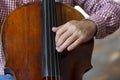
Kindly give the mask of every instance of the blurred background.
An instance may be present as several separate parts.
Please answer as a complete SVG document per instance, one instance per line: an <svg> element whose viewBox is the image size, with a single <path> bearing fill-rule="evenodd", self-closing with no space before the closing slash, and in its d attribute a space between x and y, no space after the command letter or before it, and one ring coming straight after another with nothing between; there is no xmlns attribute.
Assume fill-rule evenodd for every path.
<svg viewBox="0 0 120 80"><path fill-rule="evenodd" d="M119 30L114 33L114 34L109 36L106 38L102 40L95 40L95 44L93 53L92 58L92 62L93 68L84 75L84 79L82 80L120 80L120 28Z"/></svg>
<svg viewBox="0 0 120 80"><path fill-rule="evenodd" d="M96 40L95 41L94 49L93 51L92 60L91 62L93 66L93 68L84 75L83 80L120 80L120 30L119 28L116 32L109 36L104 39ZM88 15L78 6L74 7L81 12L85 17L86 18L90 16ZM120 0L115 0L116 2L120 4Z"/></svg>

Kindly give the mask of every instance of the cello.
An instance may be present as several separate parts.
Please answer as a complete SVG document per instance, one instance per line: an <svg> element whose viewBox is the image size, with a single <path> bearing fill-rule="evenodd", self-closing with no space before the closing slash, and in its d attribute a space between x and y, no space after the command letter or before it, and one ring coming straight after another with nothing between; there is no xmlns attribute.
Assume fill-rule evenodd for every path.
<svg viewBox="0 0 120 80"><path fill-rule="evenodd" d="M23 5L19 7L10 13L5 20L1 30L2 36L2 44L6 59L6 67L8 67L13 70L15 74L16 80L82 80L82 76L83 76L85 72L92 68L91 61L92 52L94 44L93 39L81 45L72 51L68 52L70 51L65 50L61 53L58 53L55 48L55 43L54 39L56 34L52 32L51 28L54 26L58 26L63 24L71 20L82 20L84 17L78 11L71 7L67 5L57 2L54 1L56 0L43 0L42 2L38 2L38 1Z"/></svg>

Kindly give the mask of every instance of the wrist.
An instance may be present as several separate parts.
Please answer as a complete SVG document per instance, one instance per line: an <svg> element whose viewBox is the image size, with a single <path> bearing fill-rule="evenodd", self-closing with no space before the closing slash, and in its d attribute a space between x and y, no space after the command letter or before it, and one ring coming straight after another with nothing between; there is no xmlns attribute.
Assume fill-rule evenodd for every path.
<svg viewBox="0 0 120 80"><path fill-rule="evenodd" d="M97 30L97 26L95 22L91 20L87 19L83 19L82 21L86 21L87 24L90 24L90 27L93 28L93 37L96 36Z"/></svg>

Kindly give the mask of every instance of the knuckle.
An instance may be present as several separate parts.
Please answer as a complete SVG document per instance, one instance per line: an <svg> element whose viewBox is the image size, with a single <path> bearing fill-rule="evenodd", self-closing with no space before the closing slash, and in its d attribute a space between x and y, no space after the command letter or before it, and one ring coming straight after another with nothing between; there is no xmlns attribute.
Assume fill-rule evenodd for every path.
<svg viewBox="0 0 120 80"><path fill-rule="evenodd" d="M72 22L76 22L76 20L72 20L68 22L74 23Z"/></svg>
<svg viewBox="0 0 120 80"><path fill-rule="evenodd" d="M58 37L61 33L61 32L60 29L56 34Z"/></svg>
<svg viewBox="0 0 120 80"><path fill-rule="evenodd" d="M81 35L80 39L83 40L85 37L85 35Z"/></svg>
<svg viewBox="0 0 120 80"><path fill-rule="evenodd" d="M66 36L63 36L59 39L62 41L64 41L66 38Z"/></svg>
<svg viewBox="0 0 120 80"><path fill-rule="evenodd" d="M72 25L73 23L73 21L69 21L68 23L67 21L67 25Z"/></svg>
<svg viewBox="0 0 120 80"><path fill-rule="evenodd" d="M77 32L75 32L74 35L75 38L79 38L80 36L81 35Z"/></svg>

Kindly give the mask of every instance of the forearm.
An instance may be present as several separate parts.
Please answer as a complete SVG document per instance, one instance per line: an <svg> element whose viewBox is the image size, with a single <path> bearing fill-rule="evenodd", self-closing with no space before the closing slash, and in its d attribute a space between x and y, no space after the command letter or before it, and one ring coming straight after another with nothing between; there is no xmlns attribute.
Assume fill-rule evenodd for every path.
<svg viewBox="0 0 120 80"><path fill-rule="evenodd" d="M116 30L117 30L120 24L119 22L120 20L120 5L119 5L115 2L112 0L83 0L81 1L85 1L81 4L79 5L83 5L84 10L91 16L87 19L93 20L91 21L94 21L97 26L97 32L95 36L98 40L99 39L103 38L108 35L112 33ZM80 1L81 0L76 0L76 1Z"/></svg>
<svg viewBox="0 0 120 80"><path fill-rule="evenodd" d="M120 23L120 6L114 2L108 2L110 3L106 3L103 7L99 8L101 9L97 11L93 14L91 14L89 18L87 18L95 22L97 26L97 32L95 37L98 39L103 38L110 34L114 32L119 28L120 24L119 21Z"/></svg>

